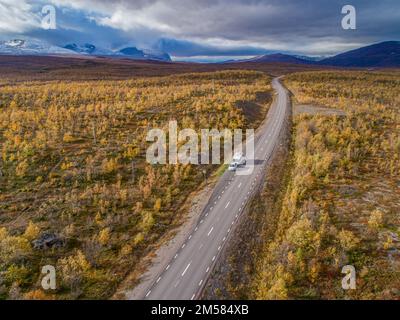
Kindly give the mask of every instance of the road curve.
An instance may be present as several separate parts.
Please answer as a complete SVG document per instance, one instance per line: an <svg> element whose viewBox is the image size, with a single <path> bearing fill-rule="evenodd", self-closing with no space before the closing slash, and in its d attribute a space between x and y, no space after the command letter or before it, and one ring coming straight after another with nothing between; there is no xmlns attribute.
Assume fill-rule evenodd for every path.
<svg viewBox="0 0 400 320"><path fill-rule="evenodd" d="M277 94L267 115L267 119L258 130L255 138L254 169L251 175L238 175L227 171L221 178L194 228L180 248L147 290L143 299L158 300L192 300L198 298L205 283L225 243L229 240L229 236L238 220L246 205L250 200L256 188L261 183L265 169L279 139L280 132L283 130L285 119L290 107L290 101L287 90L282 86L277 77L271 83ZM252 161L248 161L248 165L252 165Z"/></svg>

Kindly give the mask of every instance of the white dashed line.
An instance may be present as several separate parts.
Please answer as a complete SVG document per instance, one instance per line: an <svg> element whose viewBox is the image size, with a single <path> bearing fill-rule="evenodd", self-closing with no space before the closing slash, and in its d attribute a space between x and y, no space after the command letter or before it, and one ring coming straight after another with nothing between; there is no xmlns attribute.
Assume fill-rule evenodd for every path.
<svg viewBox="0 0 400 320"><path fill-rule="evenodd" d="M230 202L230 201L226 204L225 209L229 206Z"/></svg>
<svg viewBox="0 0 400 320"><path fill-rule="evenodd" d="M241 182L238 186L238 188L240 188L242 184Z"/></svg>
<svg viewBox="0 0 400 320"><path fill-rule="evenodd" d="M159 277L156 282L157 284L161 279L161 277Z"/></svg>
<svg viewBox="0 0 400 320"><path fill-rule="evenodd" d="M207 274L210 268L208 267L207 267L206 272Z"/></svg>
<svg viewBox="0 0 400 320"><path fill-rule="evenodd" d="M212 259L212 261L214 261L216 257L214 256Z"/></svg>
<svg viewBox="0 0 400 320"><path fill-rule="evenodd" d="M198 285L201 286L201 285L203 281L203 279L201 279Z"/></svg>
<svg viewBox="0 0 400 320"><path fill-rule="evenodd" d="M177 253L174 257L175 260L178 256L178 255Z"/></svg>
<svg viewBox="0 0 400 320"><path fill-rule="evenodd" d="M207 236L209 236L213 230L213 226L208 233Z"/></svg>
<svg viewBox="0 0 400 320"><path fill-rule="evenodd" d="M151 291L151 290L147 292L146 297L148 297L150 295Z"/></svg>
<svg viewBox="0 0 400 320"><path fill-rule="evenodd" d="M170 267L170 265L168 265L165 270L168 270Z"/></svg>
<svg viewBox="0 0 400 320"><path fill-rule="evenodd" d="M183 277L186 272L190 266L191 262L186 266L186 267L183 272L181 276Z"/></svg>
<svg viewBox="0 0 400 320"><path fill-rule="evenodd" d="M193 297L192 295L191 300L193 300L195 296L195 294L193 294Z"/></svg>

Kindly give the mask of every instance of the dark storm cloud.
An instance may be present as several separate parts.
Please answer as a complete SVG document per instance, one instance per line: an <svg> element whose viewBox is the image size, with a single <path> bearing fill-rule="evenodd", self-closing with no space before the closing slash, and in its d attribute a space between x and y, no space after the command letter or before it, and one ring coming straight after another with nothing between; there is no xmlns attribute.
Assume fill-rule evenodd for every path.
<svg viewBox="0 0 400 320"><path fill-rule="evenodd" d="M68 8L75 11L77 15L83 14L88 20L79 24L81 34L90 34L111 42L123 42L129 39L138 43L150 45L159 44L159 39L177 39L182 42L174 47L176 55L193 55L197 49L203 54L235 53L248 54L265 50L282 50L308 54L331 54L373 42L388 40L398 40L400 32L400 0L322 0L318 1L304 0L175 0L136 0L132 1L122 0L115 1L97 0L48 0L60 8ZM348 3L356 7L357 13L357 30L342 30L341 25L341 8ZM101 31L97 35L93 22Z"/></svg>

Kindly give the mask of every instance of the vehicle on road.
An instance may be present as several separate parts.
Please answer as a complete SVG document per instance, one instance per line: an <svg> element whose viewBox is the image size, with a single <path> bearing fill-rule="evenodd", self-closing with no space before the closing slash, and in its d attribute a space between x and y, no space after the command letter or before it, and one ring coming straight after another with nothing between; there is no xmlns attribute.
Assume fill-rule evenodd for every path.
<svg viewBox="0 0 400 320"><path fill-rule="evenodd" d="M233 162L229 165L228 170L229 171L236 171L237 167L238 167L236 163Z"/></svg>
<svg viewBox="0 0 400 320"><path fill-rule="evenodd" d="M239 153L235 153L231 162L228 168L229 171L234 171L240 166L245 166L247 161L246 158L242 152L237 152Z"/></svg>

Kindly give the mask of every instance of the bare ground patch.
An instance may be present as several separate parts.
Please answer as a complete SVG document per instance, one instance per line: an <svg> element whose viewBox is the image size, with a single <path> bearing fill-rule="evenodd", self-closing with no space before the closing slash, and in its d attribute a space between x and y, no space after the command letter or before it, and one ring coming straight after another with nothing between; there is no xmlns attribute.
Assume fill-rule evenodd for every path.
<svg viewBox="0 0 400 320"><path fill-rule="evenodd" d="M317 115L338 116L346 116L346 114L344 111L337 109L329 108L324 106L320 106L309 104L296 104L295 106L294 104L293 112L294 116L301 114Z"/></svg>

